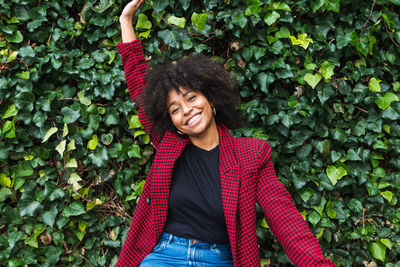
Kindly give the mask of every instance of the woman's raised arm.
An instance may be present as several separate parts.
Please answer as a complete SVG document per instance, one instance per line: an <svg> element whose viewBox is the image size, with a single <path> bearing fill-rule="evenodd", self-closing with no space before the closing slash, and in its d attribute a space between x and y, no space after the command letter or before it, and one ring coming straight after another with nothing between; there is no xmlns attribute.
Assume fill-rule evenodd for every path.
<svg viewBox="0 0 400 267"><path fill-rule="evenodd" d="M117 45L117 47L121 55L123 67L124 67L125 76L129 91L129 95L135 103L139 105L139 119L149 136L153 144L157 147L161 137L155 133L152 132L153 127L153 123L149 121L145 113L139 100L139 96L143 93L145 83L147 64L140 41L136 36L132 23L133 18L138 9L146 0L133 0L127 4L123 10L119 19L121 27L122 42Z"/></svg>
<svg viewBox="0 0 400 267"><path fill-rule="evenodd" d="M145 1L146 0L133 0L126 5L121 14L119 18L120 24L121 26L122 42L126 43L131 42L137 39L132 23L133 18L135 14L139 8Z"/></svg>

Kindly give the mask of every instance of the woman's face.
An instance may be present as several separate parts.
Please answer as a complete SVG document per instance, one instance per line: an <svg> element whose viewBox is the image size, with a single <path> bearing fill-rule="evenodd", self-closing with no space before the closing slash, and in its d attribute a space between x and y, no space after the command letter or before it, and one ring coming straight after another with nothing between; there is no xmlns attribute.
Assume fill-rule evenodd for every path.
<svg viewBox="0 0 400 267"><path fill-rule="evenodd" d="M217 129L213 114L212 107L207 98L199 91L195 91L179 87L179 93L174 89L169 91L167 102L167 109L173 123L177 130L184 134L188 135L190 137L196 137L207 136L208 133Z"/></svg>

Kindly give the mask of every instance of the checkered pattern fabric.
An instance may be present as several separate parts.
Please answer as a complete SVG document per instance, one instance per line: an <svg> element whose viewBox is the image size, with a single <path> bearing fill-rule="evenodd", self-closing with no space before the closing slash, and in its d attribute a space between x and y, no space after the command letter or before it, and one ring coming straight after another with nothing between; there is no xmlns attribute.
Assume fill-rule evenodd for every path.
<svg viewBox="0 0 400 267"><path fill-rule="evenodd" d="M218 125L220 140L220 153L219 157L222 201L235 266L260 266L260 259L256 231L256 202L258 202L265 214L268 225L293 263L297 266L335 266L330 260L325 258L316 239L311 233L306 223L294 205L290 195L276 176L270 154L270 147L266 141L250 138L233 138L224 125ZM173 166L190 140L175 133L167 131L162 137L153 134L149 135L157 150L156 155L134 214L130 228L118 261L117 266L138 266L143 259L152 251L162 233L167 218L169 191ZM146 61L144 57L140 40L129 43L121 43L117 46L121 54L127 82L131 97L135 101L142 91L145 81ZM138 116L146 130L151 133L152 126L141 109Z"/></svg>

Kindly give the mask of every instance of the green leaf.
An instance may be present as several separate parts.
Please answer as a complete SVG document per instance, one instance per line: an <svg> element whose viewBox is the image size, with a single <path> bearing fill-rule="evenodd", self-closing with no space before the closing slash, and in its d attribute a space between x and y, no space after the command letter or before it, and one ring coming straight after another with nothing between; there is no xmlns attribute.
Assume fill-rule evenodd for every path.
<svg viewBox="0 0 400 267"><path fill-rule="evenodd" d="M84 70L85 70L89 69L93 67L95 63L95 61L91 58L83 57L85 58L81 58L77 63L78 68Z"/></svg>
<svg viewBox="0 0 400 267"><path fill-rule="evenodd" d="M399 99L397 95L391 92L386 92L383 97L381 97L376 100L375 101L376 105L382 110L384 110L389 107L392 102L395 101L399 101Z"/></svg>
<svg viewBox="0 0 400 267"><path fill-rule="evenodd" d="M152 25L152 24L148 19L148 18L144 13L143 15L142 13L138 15L138 21L136 25L136 28L149 29L151 29Z"/></svg>
<svg viewBox="0 0 400 267"><path fill-rule="evenodd" d="M174 30L170 30L166 29L167 30L159 31L158 33L158 37L162 39L164 43L174 48L179 49L181 45L181 41L185 39L182 32L179 32Z"/></svg>
<svg viewBox="0 0 400 267"><path fill-rule="evenodd" d="M329 218L333 219L336 218L337 214L337 212L333 207L333 205L330 199L327 203L326 208L326 212Z"/></svg>
<svg viewBox="0 0 400 267"><path fill-rule="evenodd" d="M134 133L134 138L138 137L136 136L144 135L146 132L142 130L136 130Z"/></svg>
<svg viewBox="0 0 400 267"><path fill-rule="evenodd" d="M66 144L66 140L61 141L56 147L55 150L60 154L61 158L63 158L63 154L65 150Z"/></svg>
<svg viewBox="0 0 400 267"><path fill-rule="evenodd" d="M149 31L146 31L139 33L138 37L139 35L139 37L148 38L149 34L150 36L151 30L147 30Z"/></svg>
<svg viewBox="0 0 400 267"><path fill-rule="evenodd" d="M9 35L6 35L6 39L8 42L17 43L21 43L23 40L23 36L19 30L17 32L16 30L13 34Z"/></svg>
<svg viewBox="0 0 400 267"><path fill-rule="evenodd" d="M311 38L307 38L307 34L305 33L298 35L297 39L295 36L289 36L289 38L291 41L292 45L295 45L303 47L304 49L308 49L307 48L310 43L313 43L313 40Z"/></svg>
<svg viewBox="0 0 400 267"><path fill-rule="evenodd" d="M313 226L316 226L319 221L321 220L321 216L315 211L313 211L308 215L307 220L313 224Z"/></svg>
<svg viewBox="0 0 400 267"><path fill-rule="evenodd" d="M66 152L68 152L76 149L75 144L75 139L73 139L68 143L67 147Z"/></svg>
<svg viewBox="0 0 400 267"><path fill-rule="evenodd" d="M100 0L96 5L92 7L92 10L98 13L102 13L109 8L114 4L115 0Z"/></svg>
<svg viewBox="0 0 400 267"><path fill-rule="evenodd" d="M50 201L59 200L57 199L62 199L66 196L65 195L64 191L60 188L59 188L55 190L50 194L49 199Z"/></svg>
<svg viewBox="0 0 400 267"><path fill-rule="evenodd" d="M268 12L264 17L264 19L265 23L269 26L276 22L280 17L280 14L278 12L274 11L270 12Z"/></svg>
<svg viewBox="0 0 400 267"><path fill-rule="evenodd" d="M68 160L65 166L67 168L77 168L78 166L77 162L75 158L72 158Z"/></svg>
<svg viewBox="0 0 400 267"><path fill-rule="evenodd" d="M384 197L388 202L392 202L391 201L393 197L393 193L390 191L384 191L379 194Z"/></svg>
<svg viewBox="0 0 400 267"><path fill-rule="evenodd" d="M31 216L31 217L39 215L42 211L43 209L43 205L39 202L30 198L23 198L25 199L20 199L18 202L18 209L21 217L26 216Z"/></svg>
<svg viewBox="0 0 400 267"><path fill-rule="evenodd" d="M132 146L128 152L128 157L131 158L133 157L137 158L141 158L140 147L137 145L132 145Z"/></svg>
<svg viewBox="0 0 400 267"><path fill-rule="evenodd" d="M291 10L289 6L285 3L281 2L273 2L272 5L271 9L274 10L281 10L291 12Z"/></svg>
<svg viewBox="0 0 400 267"><path fill-rule="evenodd" d="M63 107L61 110L61 111L64 116L63 122L67 124L73 123L74 122L80 117L80 113L68 107Z"/></svg>
<svg viewBox="0 0 400 267"><path fill-rule="evenodd" d="M86 213L85 209L81 202L74 201L76 202L73 202L63 210L62 215L63 216L67 218L71 217L72 216L78 216Z"/></svg>
<svg viewBox="0 0 400 267"><path fill-rule="evenodd" d="M393 90L396 92L400 91L400 82L399 81L397 81L393 83L392 82Z"/></svg>
<svg viewBox="0 0 400 267"><path fill-rule="evenodd" d="M10 177L7 177L6 174L2 173L0 175L0 185L5 186L9 188L11 188L11 181Z"/></svg>
<svg viewBox="0 0 400 267"><path fill-rule="evenodd" d="M307 202L314 194L314 190L311 188L308 187L306 188L302 190L301 189L300 196L304 202Z"/></svg>
<svg viewBox="0 0 400 267"><path fill-rule="evenodd" d="M80 103L86 106L90 106L91 104L91 100L88 98L84 96L84 92L83 91L80 91L79 93L78 91L78 95L77 93Z"/></svg>
<svg viewBox="0 0 400 267"><path fill-rule="evenodd" d="M245 15L249 16L253 14L258 12L260 6L262 6L262 2L261 2L258 0L246 0L246 5L247 7L245 11Z"/></svg>
<svg viewBox="0 0 400 267"><path fill-rule="evenodd" d="M108 162L109 158L108 156L107 149L104 147L96 149L94 153L89 154L88 158L89 158L94 165L98 167L106 166Z"/></svg>
<svg viewBox="0 0 400 267"><path fill-rule="evenodd" d="M93 150L95 150L98 144L98 139L97 135L93 135L91 140L88 141L87 148Z"/></svg>
<svg viewBox="0 0 400 267"><path fill-rule="evenodd" d="M381 87L380 82L382 82L382 80L378 79L377 79L374 77L370 79L369 84L369 90L377 92L381 92Z"/></svg>
<svg viewBox="0 0 400 267"><path fill-rule="evenodd" d="M5 119L16 116L18 114L18 110L14 104L13 104L11 105L10 105L2 117L2 119Z"/></svg>
<svg viewBox="0 0 400 267"><path fill-rule="evenodd" d="M182 8L186 11L190 5L190 0L178 0L182 6Z"/></svg>
<svg viewBox="0 0 400 267"><path fill-rule="evenodd" d="M184 28L186 24L186 19L183 17L177 17L173 15L169 17L167 21L170 25L171 24L178 26L180 28Z"/></svg>
<svg viewBox="0 0 400 267"><path fill-rule="evenodd" d="M343 167L339 167L337 168L334 166L328 166L328 167L326 170L327 175L331 182L334 187L339 179L340 180L343 176L344 176L348 173L347 172Z"/></svg>
<svg viewBox="0 0 400 267"><path fill-rule="evenodd" d="M377 140L373 145L373 147L372 145L373 149L382 149L386 150L387 148L387 144L381 140Z"/></svg>
<svg viewBox="0 0 400 267"><path fill-rule="evenodd" d="M129 125L129 129L142 128L143 128L140 122L138 115L133 115L129 117L128 121Z"/></svg>
<svg viewBox="0 0 400 267"><path fill-rule="evenodd" d="M367 56L369 51L369 39L363 38L359 38L361 39L357 42L356 40L356 47L357 51L359 51L362 55ZM353 39L352 44L354 41Z"/></svg>
<svg viewBox="0 0 400 267"><path fill-rule="evenodd" d="M361 213L363 211L363 207L361 202L357 199L353 198L348 202L349 209L357 213Z"/></svg>
<svg viewBox="0 0 400 267"><path fill-rule="evenodd" d="M8 197L12 195L12 191L9 188L5 187L1 187L0 192L0 203L5 201Z"/></svg>
<svg viewBox="0 0 400 267"><path fill-rule="evenodd" d="M79 183L79 181L83 180L81 178L78 174L74 173L72 173L69 178L69 182L72 186L75 191L77 191L82 187Z"/></svg>
<svg viewBox="0 0 400 267"><path fill-rule="evenodd" d="M360 157L354 149L350 149L346 152L348 153L345 155L346 160L360 161L361 159Z"/></svg>
<svg viewBox="0 0 400 267"><path fill-rule="evenodd" d="M311 0L310 2L312 10L314 13L328 2L328 0Z"/></svg>
<svg viewBox="0 0 400 267"><path fill-rule="evenodd" d="M386 246L379 242L374 242L369 244L368 249L373 257L383 262L385 261L386 247Z"/></svg>
<svg viewBox="0 0 400 267"><path fill-rule="evenodd" d="M354 135L358 136L362 136L365 135L365 131L368 124L366 120L364 119L362 119L358 121L354 129Z"/></svg>
<svg viewBox="0 0 400 267"><path fill-rule="evenodd" d="M324 62L320 68L319 69L319 70L322 74L325 80L330 80L334 73L333 71L335 66L329 62L328 61L324 61Z"/></svg>
<svg viewBox="0 0 400 267"><path fill-rule="evenodd" d="M400 111L399 113L395 111L392 107L389 106L389 107L384 110L382 114L382 118L386 119L393 120L395 121L400 119Z"/></svg>
<svg viewBox="0 0 400 267"><path fill-rule="evenodd" d="M242 12L238 12L240 13L236 13L233 17L232 23L238 26L242 29L246 26L248 20Z"/></svg>
<svg viewBox="0 0 400 267"><path fill-rule="evenodd" d="M387 132L389 134L391 134L390 129L391 129L390 125L386 124L385 123L382 127L386 133Z"/></svg>
<svg viewBox="0 0 400 267"><path fill-rule="evenodd" d="M66 123L64 123L63 130L63 132L62 137L66 137L67 136L69 132L68 127Z"/></svg>
<svg viewBox="0 0 400 267"><path fill-rule="evenodd" d="M15 132L15 125L13 121L7 121L9 120L5 121L4 126L3 124L2 135L6 138L10 138L8 139L14 138L16 137Z"/></svg>
<svg viewBox="0 0 400 267"><path fill-rule="evenodd" d="M208 14L198 14L195 12L194 11L191 17L191 20L192 22L196 27L199 31L203 31L207 22L208 18Z"/></svg>
<svg viewBox="0 0 400 267"><path fill-rule="evenodd" d="M75 230L74 231L74 232L77 237L80 241L82 241L86 233L87 232L83 232Z"/></svg>
<svg viewBox="0 0 400 267"><path fill-rule="evenodd" d="M281 38L289 38L290 34L290 30L289 32L288 28L284 27L282 27L279 29L280 30L276 32L275 37L280 39Z"/></svg>
<svg viewBox="0 0 400 267"><path fill-rule="evenodd" d="M347 30L343 33L338 33L336 36L336 46L338 49L342 49L351 43L353 39L352 38L353 33L356 34L355 31Z"/></svg>
<svg viewBox="0 0 400 267"><path fill-rule="evenodd" d="M169 5L169 1L161 0L153 0L154 7L158 13L159 12L160 12L166 9L166 7Z"/></svg>
<svg viewBox="0 0 400 267"><path fill-rule="evenodd" d="M339 152L337 152L333 150L331 152L331 156L332 162L336 162L338 160L342 157L342 154Z"/></svg>
<svg viewBox="0 0 400 267"><path fill-rule="evenodd" d="M391 250L392 246L391 240L386 238L381 238L380 241L381 243L385 245L385 246Z"/></svg>
<svg viewBox="0 0 400 267"><path fill-rule="evenodd" d="M85 232L87 225L87 223L85 221L81 220L79 220L78 225L79 228L81 232Z"/></svg>
<svg viewBox="0 0 400 267"><path fill-rule="evenodd" d="M42 215L43 222L51 227L53 227L55 222L56 217L58 213L58 211L55 204L50 208L50 210L44 212Z"/></svg>
<svg viewBox="0 0 400 267"><path fill-rule="evenodd" d="M257 74L256 78L257 82L260 87L261 91L265 93L268 93L268 87L275 79L272 73L260 72L262 73Z"/></svg>
<svg viewBox="0 0 400 267"><path fill-rule="evenodd" d="M313 75L309 73L308 73L304 75L303 79L314 89L318 83L319 83L322 78L322 75L318 73L317 73L314 75Z"/></svg>
<svg viewBox="0 0 400 267"><path fill-rule="evenodd" d="M104 145L110 145L112 143L113 139L113 135L110 133L106 134L102 134L101 136L101 140Z"/></svg>
<svg viewBox="0 0 400 267"><path fill-rule="evenodd" d="M34 172L30 163L26 161L20 161L18 165L17 172L17 176L23 177L27 177L32 175Z"/></svg>
<svg viewBox="0 0 400 267"><path fill-rule="evenodd" d="M340 0L329 0L327 6L327 10L329 10L333 11L337 13L339 13L340 9Z"/></svg>

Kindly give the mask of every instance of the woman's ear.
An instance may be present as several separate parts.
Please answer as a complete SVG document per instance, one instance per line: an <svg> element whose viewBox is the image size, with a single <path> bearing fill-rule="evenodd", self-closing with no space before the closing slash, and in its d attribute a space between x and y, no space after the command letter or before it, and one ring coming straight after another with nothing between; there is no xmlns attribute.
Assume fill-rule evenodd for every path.
<svg viewBox="0 0 400 267"><path fill-rule="evenodd" d="M214 105L213 104L209 104L211 105L211 107L214 117L216 116L216 109Z"/></svg>

